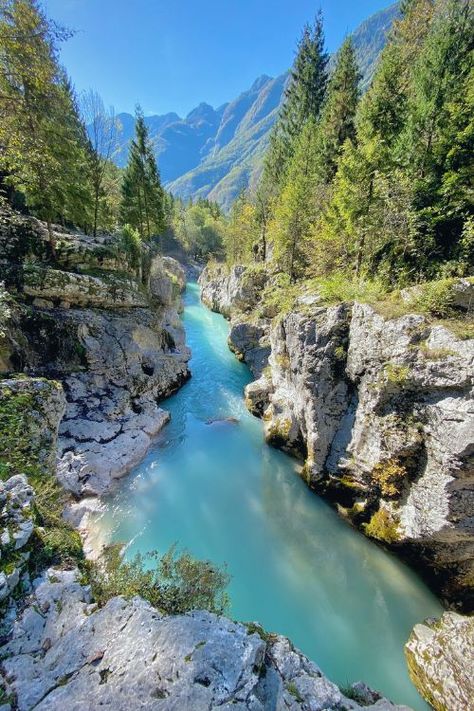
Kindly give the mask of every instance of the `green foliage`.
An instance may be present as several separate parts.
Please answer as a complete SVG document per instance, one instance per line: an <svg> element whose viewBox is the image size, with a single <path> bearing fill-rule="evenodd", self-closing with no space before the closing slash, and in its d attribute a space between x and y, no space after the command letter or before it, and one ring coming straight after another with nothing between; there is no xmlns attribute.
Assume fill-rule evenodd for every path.
<svg viewBox="0 0 474 711"><path fill-rule="evenodd" d="M294 152L295 142L308 119L318 119L326 92L328 55L325 49L325 43L322 16L319 12L313 25L306 25L298 45L297 54L290 75L289 83L285 93L285 99L279 117L270 138L270 146L265 159L264 172L264 182L273 190L281 186L285 177L287 168Z"/></svg>
<svg viewBox="0 0 474 711"><path fill-rule="evenodd" d="M78 533L63 519L62 514L68 499L66 492L49 469L47 454L51 444L37 435L38 422L43 416L43 405L38 397L29 392L14 392L4 387L0 401L0 478L4 480L18 474L26 475L35 492L33 507L33 517L36 528L30 545L33 551L29 563L31 572L35 574L50 564L83 564L82 542ZM49 381L53 388L55 384Z"/></svg>
<svg viewBox="0 0 474 711"><path fill-rule="evenodd" d="M165 216L165 200L154 152L154 148L149 138L148 132L141 109L137 106L135 129L135 137L130 146L128 163L124 173L122 187L122 200L120 214L122 224L128 224L139 231L140 238L150 240L151 236L161 234L166 227Z"/></svg>
<svg viewBox="0 0 474 711"><path fill-rule="evenodd" d="M409 379L410 375L410 371L409 367L397 364L387 363L384 368L384 372L388 382L391 384L401 386L405 385Z"/></svg>
<svg viewBox="0 0 474 711"><path fill-rule="evenodd" d="M397 542L400 536L398 524L388 510L384 508L381 508L373 514L369 522L364 525L365 534L377 540L391 544Z"/></svg>
<svg viewBox="0 0 474 711"><path fill-rule="evenodd" d="M49 223L59 219L86 225L90 215L91 199L88 178L90 164L86 134L79 117L73 91L69 81L57 60L57 44L67 37L67 33L47 20L36 0L4 0L0 8L0 45L3 69L0 75L0 93L2 97L2 112L0 124L0 169L4 172L6 184L25 194L28 206ZM51 247L54 255L54 242L50 231Z"/></svg>
<svg viewBox="0 0 474 711"><path fill-rule="evenodd" d="M200 199L195 203L191 202L185 203L178 199L171 198L168 210L168 225L173 235L186 254L200 260L205 259L211 259L223 256L223 245L226 235L227 223L218 205L207 200Z"/></svg>
<svg viewBox="0 0 474 711"><path fill-rule="evenodd" d="M120 253L124 254L127 264L129 270L137 272L141 266L142 242L139 232L128 224L123 226L119 236L118 247Z"/></svg>
<svg viewBox="0 0 474 711"><path fill-rule="evenodd" d="M354 280L350 275L348 276L342 272L336 272L325 278L319 278L315 279L310 282L312 288L320 295L322 300L327 303L338 303L344 301L356 301L367 302L378 301L383 298L386 291L382 282L378 280Z"/></svg>
<svg viewBox="0 0 474 711"><path fill-rule="evenodd" d="M91 566L90 579L94 598L102 605L116 595L122 595L128 598L138 595L149 601L154 607L167 614L181 614L196 609L206 609L217 614L223 614L228 606L228 598L225 589L229 581L229 576L225 568L218 568L208 561L195 560L187 551L177 556L176 546L172 546L163 556L155 551L144 556L137 554L130 562L122 558L120 545L115 545L107 548L102 558Z"/></svg>

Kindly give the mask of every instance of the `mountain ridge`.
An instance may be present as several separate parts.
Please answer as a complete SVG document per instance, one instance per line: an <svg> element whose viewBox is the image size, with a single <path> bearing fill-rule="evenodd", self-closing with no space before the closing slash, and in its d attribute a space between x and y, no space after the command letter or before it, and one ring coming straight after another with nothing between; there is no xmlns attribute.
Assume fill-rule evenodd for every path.
<svg viewBox="0 0 474 711"><path fill-rule="evenodd" d="M272 126L277 117L289 71L274 78L262 73L247 90L242 92L238 97L215 108L203 101L183 118L174 112L144 117L153 142L164 186L176 196L186 199L208 198L217 202L227 211L241 189L255 186L259 177ZM384 45L387 34L399 11L399 5L395 3L367 18L352 34L362 74L361 89L366 89L372 78L378 57ZM134 118L130 114L122 113L117 116L122 126L114 161L123 168L127 160L128 146L134 132Z"/></svg>

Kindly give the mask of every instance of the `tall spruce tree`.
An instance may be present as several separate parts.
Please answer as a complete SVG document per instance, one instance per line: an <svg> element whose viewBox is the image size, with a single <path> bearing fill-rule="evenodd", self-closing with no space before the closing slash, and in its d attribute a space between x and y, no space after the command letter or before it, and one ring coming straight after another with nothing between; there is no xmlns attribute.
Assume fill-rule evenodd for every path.
<svg viewBox="0 0 474 711"><path fill-rule="evenodd" d="M142 110L138 107L136 112L135 137L130 146L128 163L124 173L122 188L121 221L137 229L142 239L149 239L154 235L162 233L166 227L164 199L164 193L161 182L152 144L149 137Z"/></svg>
<svg viewBox="0 0 474 711"><path fill-rule="evenodd" d="M407 121L409 100L414 68L430 29L433 10L433 0L410 0L403 4L402 18L394 24L389 41L382 54L372 85L360 103L356 119L356 142L347 141L339 163L331 201L321 227L321 237L326 244L339 245L357 277L365 273L383 272L388 279L396 280L398 275L389 256L393 249L393 240L401 245L402 253L407 251L406 239L412 238L414 217L411 210L410 184L399 173L397 158L397 146ZM398 242L400 235L396 233L402 223L407 226L404 238Z"/></svg>
<svg viewBox="0 0 474 711"><path fill-rule="evenodd" d="M467 0L441 0L437 4L431 28L414 68L412 84L407 106L407 122L398 147L398 159L413 186L413 204L419 214L419 229L416 243L415 258L423 260L424 268L428 273L436 267L437 262L457 258L465 223L473 213L474 177L473 161L474 149L474 104L473 100L474 66L474 8Z"/></svg>
<svg viewBox="0 0 474 711"><path fill-rule="evenodd" d="M273 246L273 258L278 268L289 275L292 282L303 276L309 259L309 251L308 237L316 215L316 202L314 198L314 192L316 181L316 171L317 161L315 148L316 124L315 119L309 118L297 139L294 153L288 169L287 180L276 205L273 220L270 226L270 235Z"/></svg>
<svg viewBox="0 0 474 711"><path fill-rule="evenodd" d="M359 84L361 77L358 67L353 41L349 36L344 42L337 55L334 69L329 80L326 99L323 105L319 122L317 128L316 147L318 166L318 182L329 183L332 179L336 171L343 144L348 139L354 142L356 133L355 119L359 96Z"/></svg>
<svg viewBox="0 0 474 711"><path fill-rule="evenodd" d="M283 183L286 171L295 149L295 143L307 120L311 118L317 121L325 97L328 75L327 68L329 57L326 51L322 15L319 11L313 26L306 25L298 45L297 54L290 74L283 104L279 117L271 135L269 148L265 160L263 181L272 187L272 193L277 192Z"/></svg>

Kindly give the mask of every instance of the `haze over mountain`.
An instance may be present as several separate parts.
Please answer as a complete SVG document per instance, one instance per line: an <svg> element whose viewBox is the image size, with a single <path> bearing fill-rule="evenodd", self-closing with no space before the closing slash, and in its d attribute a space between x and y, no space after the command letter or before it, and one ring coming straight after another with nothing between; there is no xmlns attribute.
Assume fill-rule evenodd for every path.
<svg viewBox="0 0 474 711"><path fill-rule="evenodd" d="M185 199L207 197L220 203L227 210L237 194L246 187L254 185L261 171L263 155L267 146L270 132L281 104L288 72L275 78L263 75L256 80L251 87L234 100L215 109L203 102L182 119L175 113L145 117L146 123L156 147L156 153L163 182L172 193ZM371 80L378 57L385 43L387 33L398 12L398 2L370 17L355 30L353 37L363 78L361 84L364 89ZM118 151L115 158L118 165L124 166L127 160L128 146L134 131L134 118L129 114L123 113L118 116L121 126Z"/></svg>

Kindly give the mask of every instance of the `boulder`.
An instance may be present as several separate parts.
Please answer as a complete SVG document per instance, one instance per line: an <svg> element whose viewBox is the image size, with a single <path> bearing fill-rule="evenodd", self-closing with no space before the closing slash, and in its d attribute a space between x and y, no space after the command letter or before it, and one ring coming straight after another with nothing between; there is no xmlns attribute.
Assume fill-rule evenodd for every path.
<svg viewBox="0 0 474 711"><path fill-rule="evenodd" d="M405 653L411 678L420 693L436 711L464 711L470 708L474 697L474 617L466 617L453 612L445 612L440 620L430 620L415 626L405 647Z"/></svg>

